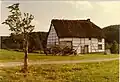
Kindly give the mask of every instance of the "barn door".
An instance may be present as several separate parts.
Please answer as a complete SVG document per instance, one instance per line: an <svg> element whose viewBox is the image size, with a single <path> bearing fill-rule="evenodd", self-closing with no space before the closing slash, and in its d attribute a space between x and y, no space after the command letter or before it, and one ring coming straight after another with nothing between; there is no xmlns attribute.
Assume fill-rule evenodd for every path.
<svg viewBox="0 0 120 82"><path fill-rule="evenodd" d="M84 48L84 53L88 53L88 45L85 45Z"/></svg>

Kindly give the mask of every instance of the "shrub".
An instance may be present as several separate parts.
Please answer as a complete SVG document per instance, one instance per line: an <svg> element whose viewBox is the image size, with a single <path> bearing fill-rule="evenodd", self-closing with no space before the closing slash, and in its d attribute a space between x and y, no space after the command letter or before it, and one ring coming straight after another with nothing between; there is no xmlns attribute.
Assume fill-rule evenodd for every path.
<svg viewBox="0 0 120 82"><path fill-rule="evenodd" d="M105 45L105 49L110 49L112 45L111 43L107 43L106 41Z"/></svg>
<svg viewBox="0 0 120 82"><path fill-rule="evenodd" d="M50 48L51 54L55 55L59 55L62 54L62 56L74 54L74 55L78 54L76 52L76 50L72 49L67 46L63 48L62 48L58 45L54 46L53 46Z"/></svg>
<svg viewBox="0 0 120 82"><path fill-rule="evenodd" d="M51 53L54 55L56 55L62 51L63 50L59 47L61 46L56 45L54 46L52 46L51 49Z"/></svg>
<svg viewBox="0 0 120 82"><path fill-rule="evenodd" d="M51 52L51 48L46 48L46 53L49 54L53 54Z"/></svg>
<svg viewBox="0 0 120 82"><path fill-rule="evenodd" d="M111 47L111 53L118 53L118 43L115 41L114 41Z"/></svg>
<svg viewBox="0 0 120 82"><path fill-rule="evenodd" d="M62 49L62 55L64 56L65 55L69 55L73 54L76 55L76 53L77 55L76 50L73 49L68 47L67 45L66 47Z"/></svg>

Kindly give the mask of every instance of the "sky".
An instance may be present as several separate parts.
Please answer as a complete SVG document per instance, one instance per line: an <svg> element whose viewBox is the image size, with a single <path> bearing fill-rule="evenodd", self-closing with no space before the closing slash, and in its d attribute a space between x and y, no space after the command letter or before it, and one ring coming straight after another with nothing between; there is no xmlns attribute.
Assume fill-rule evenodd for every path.
<svg viewBox="0 0 120 82"><path fill-rule="evenodd" d="M15 3L20 3L20 9L22 13L26 13L27 12L33 14L35 18L34 19L32 23L34 26L35 24L35 30L33 31L45 31L47 32L49 30L51 21L53 19L59 19L78 20L87 20L88 18L94 23L101 28L111 25L120 24L120 1L100 1L96 0L92 1L62 1L56 0L58 1L53 0L47 1L35 1L29 0L25 1L18 0L20 1L12 0L14 1L8 0L2 0L4 1L0 1L0 12L1 10L0 17L0 22L2 22L6 19L9 14L8 9L6 7ZM0 23L0 36L6 36L10 34L9 27Z"/></svg>

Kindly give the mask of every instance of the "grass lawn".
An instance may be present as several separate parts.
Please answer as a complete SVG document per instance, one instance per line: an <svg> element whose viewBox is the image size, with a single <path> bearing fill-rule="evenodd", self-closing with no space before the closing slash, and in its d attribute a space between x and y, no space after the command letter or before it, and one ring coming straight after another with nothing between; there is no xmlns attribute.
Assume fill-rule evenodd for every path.
<svg viewBox="0 0 120 82"><path fill-rule="evenodd" d="M31 54L28 54L28 59L31 60L38 61L38 60L42 61L46 61L59 60L59 61L66 60L77 60L88 59L92 59L107 58L117 58L120 56L117 54L108 55L100 54L86 54L79 56L46 56L42 54L33 53L29 53ZM23 61L24 55L24 53L22 52L11 51L5 50L0 50L0 62L4 62L17 61Z"/></svg>
<svg viewBox="0 0 120 82"><path fill-rule="evenodd" d="M22 73L19 72L19 71L21 67L4 68L0 68L0 82L118 82L119 78L119 61L117 60L113 60L115 61L98 62L94 63L88 63L74 64L70 64L48 65L37 65L29 66L29 73L26 79L24 78Z"/></svg>

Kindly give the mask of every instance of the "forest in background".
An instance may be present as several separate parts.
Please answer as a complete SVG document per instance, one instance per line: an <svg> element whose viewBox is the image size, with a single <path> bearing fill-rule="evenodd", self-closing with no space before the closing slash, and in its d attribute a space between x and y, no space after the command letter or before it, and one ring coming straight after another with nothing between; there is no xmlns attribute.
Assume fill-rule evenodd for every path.
<svg viewBox="0 0 120 82"><path fill-rule="evenodd" d="M119 51L119 45L118 47L119 41L119 31L120 25L111 25L106 27L105 28L104 26L103 31L105 35L105 44L106 48L105 46L106 49L110 49L112 53L118 53Z"/></svg>

